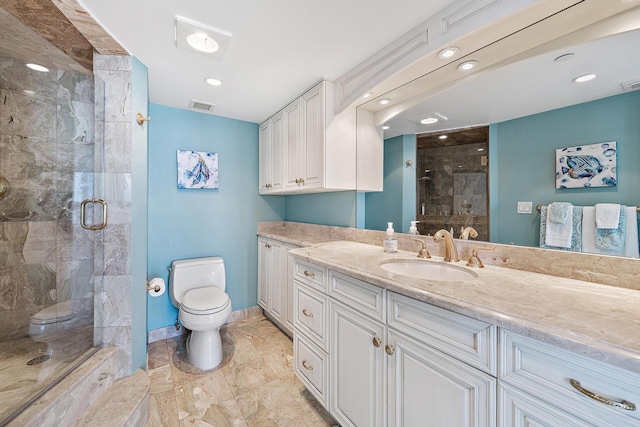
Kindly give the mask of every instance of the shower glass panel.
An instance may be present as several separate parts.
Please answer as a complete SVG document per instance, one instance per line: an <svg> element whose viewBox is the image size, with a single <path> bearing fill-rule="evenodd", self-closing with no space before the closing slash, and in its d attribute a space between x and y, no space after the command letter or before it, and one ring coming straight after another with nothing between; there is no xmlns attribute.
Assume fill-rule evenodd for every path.
<svg viewBox="0 0 640 427"><path fill-rule="evenodd" d="M95 351L93 327L94 301L94 263L101 260L97 233L80 227L80 206L83 200L100 196L95 172L102 172L104 84L87 71L81 72L78 64L71 64L70 69L55 69L48 58L25 58L25 53L58 51L0 8L0 37L12 36L0 39L0 325L0 426L2 426ZM44 62L49 68L48 72L35 71L25 66L27 62ZM34 40L43 45L34 50Z"/></svg>

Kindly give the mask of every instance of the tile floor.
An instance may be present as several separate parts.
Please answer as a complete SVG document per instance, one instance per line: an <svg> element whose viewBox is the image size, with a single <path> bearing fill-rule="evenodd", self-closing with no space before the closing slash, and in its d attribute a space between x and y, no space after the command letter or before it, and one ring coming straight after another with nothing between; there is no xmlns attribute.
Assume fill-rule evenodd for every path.
<svg viewBox="0 0 640 427"><path fill-rule="evenodd" d="M261 427L282 427L295 426L328 427L337 424L306 390L293 373L293 341L265 317L260 315L226 325L221 329L224 357L219 367L210 371L201 371L189 364L186 357L183 337L172 338L150 344L148 350L148 371L151 381L148 427L170 426Z"/></svg>

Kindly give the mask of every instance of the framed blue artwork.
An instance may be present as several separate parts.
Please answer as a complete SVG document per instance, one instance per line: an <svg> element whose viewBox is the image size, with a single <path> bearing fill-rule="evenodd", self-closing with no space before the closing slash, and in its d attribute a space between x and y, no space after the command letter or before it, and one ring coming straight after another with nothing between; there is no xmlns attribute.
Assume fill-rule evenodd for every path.
<svg viewBox="0 0 640 427"><path fill-rule="evenodd" d="M556 149L556 189L569 188L612 187L617 186L617 150L615 141L601 143Z"/></svg>
<svg viewBox="0 0 640 427"><path fill-rule="evenodd" d="M199 188L200 189L218 189L218 164L217 153L213 153L184 150L177 150L178 188L183 189Z"/></svg>

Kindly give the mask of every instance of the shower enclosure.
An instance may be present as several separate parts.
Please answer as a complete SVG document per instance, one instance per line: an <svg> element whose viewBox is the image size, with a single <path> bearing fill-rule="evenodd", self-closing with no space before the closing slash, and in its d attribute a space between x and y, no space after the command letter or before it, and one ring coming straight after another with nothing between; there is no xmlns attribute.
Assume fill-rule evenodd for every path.
<svg viewBox="0 0 640 427"><path fill-rule="evenodd" d="M95 178L102 171L104 84L0 8L0 321L3 326L0 330L0 426L5 425L12 417L94 352L94 271L100 269L101 253L100 232L81 227L81 205L85 208L84 223L90 225L103 220L103 207L83 201L100 197L102 183ZM29 69L26 63L38 63L49 67L48 72Z"/></svg>
<svg viewBox="0 0 640 427"><path fill-rule="evenodd" d="M416 219L420 221L417 228L422 235L432 235L441 229L452 230L455 237L459 236L466 227L473 227L478 233L477 240L489 241L489 221L488 172L489 168L488 147L488 126L417 135L417 212Z"/></svg>

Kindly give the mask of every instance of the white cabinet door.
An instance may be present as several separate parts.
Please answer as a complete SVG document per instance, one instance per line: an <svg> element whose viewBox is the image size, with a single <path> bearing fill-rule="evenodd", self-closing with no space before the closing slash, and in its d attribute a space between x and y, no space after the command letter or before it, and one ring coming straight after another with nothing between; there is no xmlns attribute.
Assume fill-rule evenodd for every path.
<svg viewBox="0 0 640 427"><path fill-rule="evenodd" d="M269 300L270 304L269 313L274 319L282 324L285 317L285 311L287 306L286 283L286 277L287 269L286 262L287 248L280 242L271 239L270 243L271 259L269 279Z"/></svg>
<svg viewBox="0 0 640 427"><path fill-rule="evenodd" d="M272 175L271 179L272 183L270 190L271 193L284 191L284 147L284 136L283 113L279 112L270 119L271 127L272 160Z"/></svg>
<svg viewBox="0 0 640 427"><path fill-rule="evenodd" d="M286 144L285 179L285 189L289 191L294 191L298 189L303 185L304 173L303 157L304 149L304 145L302 135L302 115L300 98L296 100L287 106L284 111L284 117L286 130L285 137Z"/></svg>
<svg viewBox="0 0 640 427"><path fill-rule="evenodd" d="M259 194L269 194L272 183L272 160L273 154L271 136L271 125L270 121L266 121L259 127Z"/></svg>
<svg viewBox="0 0 640 427"><path fill-rule="evenodd" d="M332 301L330 305L330 334L331 338L329 355L330 365L330 406L332 414L343 427L380 427L385 425L386 409L386 364L384 346L385 326L355 311L340 303Z"/></svg>
<svg viewBox="0 0 640 427"><path fill-rule="evenodd" d="M269 298L270 290L269 291L271 268L271 258L270 243L269 239L258 238L258 304L266 311L270 310Z"/></svg>
<svg viewBox="0 0 640 427"><path fill-rule="evenodd" d="M496 425L496 379L470 366L413 339L389 329L387 343L390 347L385 350L392 355L388 358L389 386L389 423L389 427L491 427Z"/></svg>
<svg viewBox="0 0 640 427"><path fill-rule="evenodd" d="M282 192L284 188L283 182L284 170L284 152L283 113L279 112L267 121L260 125L259 132L259 194L266 194Z"/></svg>
<svg viewBox="0 0 640 427"><path fill-rule="evenodd" d="M324 184L325 140L325 107L324 103L325 93L325 82L322 82L313 88L302 96L302 112L303 148L303 153L302 153L304 188L311 188L320 187Z"/></svg>

